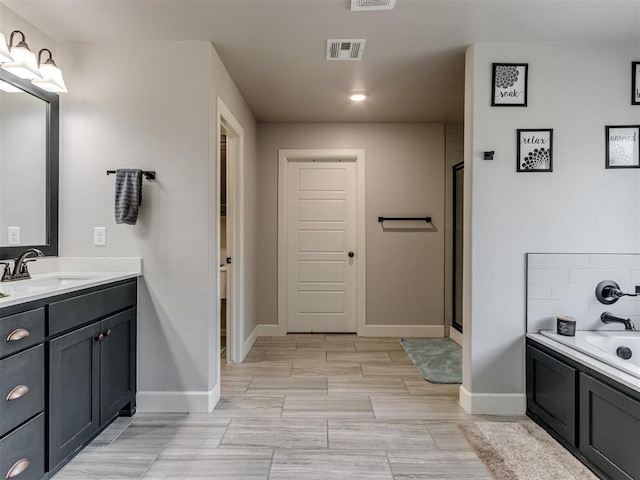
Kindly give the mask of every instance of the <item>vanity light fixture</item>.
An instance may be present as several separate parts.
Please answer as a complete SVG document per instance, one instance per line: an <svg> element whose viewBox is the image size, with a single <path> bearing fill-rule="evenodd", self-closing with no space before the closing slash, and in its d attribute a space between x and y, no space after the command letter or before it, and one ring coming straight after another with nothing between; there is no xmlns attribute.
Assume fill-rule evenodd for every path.
<svg viewBox="0 0 640 480"><path fill-rule="evenodd" d="M364 101L367 97L366 95L361 93L356 93L358 94L352 94L350 97L351 100L355 102L360 102Z"/></svg>
<svg viewBox="0 0 640 480"><path fill-rule="evenodd" d="M14 60L8 48L5 35L1 32L0 33L0 63L10 62Z"/></svg>
<svg viewBox="0 0 640 480"><path fill-rule="evenodd" d="M39 51L37 59L42 79L33 79L31 83L46 91L56 93L67 93L68 91L63 79L61 69L57 67L52 57L52 52L48 49L44 48ZM44 52L48 52L49 58L43 63L41 59Z"/></svg>
<svg viewBox="0 0 640 480"><path fill-rule="evenodd" d="M36 56L29 48L25 41L25 37L22 31L16 30L10 34L9 49L10 53L14 60L3 64L1 68L21 78L29 80L43 77L39 71ZM18 33L23 39L14 46L14 38Z"/></svg>

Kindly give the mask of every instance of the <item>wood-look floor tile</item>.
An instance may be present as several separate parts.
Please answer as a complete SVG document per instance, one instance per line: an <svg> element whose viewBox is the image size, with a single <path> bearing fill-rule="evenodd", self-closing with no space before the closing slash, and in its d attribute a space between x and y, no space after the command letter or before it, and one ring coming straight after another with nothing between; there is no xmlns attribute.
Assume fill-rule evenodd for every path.
<svg viewBox="0 0 640 480"><path fill-rule="evenodd" d="M426 381L425 379L416 377L412 378L405 377L403 380L410 394L415 395L430 395L450 397L457 399L459 398L460 384L437 384Z"/></svg>
<svg viewBox="0 0 640 480"><path fill-rule="evenodd" d="M195 448L215 448L220 444L220 440L228 427L222 427L208 426L204 427L198 426L153 426L139 425L132 423L125 431L116 438L108 448L115 447L123 448L128 447L165 447L169 446Z"/></svg>
<svg viewBox="0 0 640 480"><path fill-rule="evenodd" d="M410 395L404 396L382 396L372 395L371 400L376 418L381 419L420 419L436 421L464 421L469 419L468 416L455 400L446 398L415 396Z"/></svg>
<svg viewBox="0 0 640 480"><path fill-rule="evenodd" d="M355 334L325 334L325 343L347 343L352 344L356 340L363 337L359 337Z"/></svg>
<svg viewBox="0 0 640 480"><path fill-rule="evenodd" d="M369 342L353 341L357 352L381 352L400 351L404 351L401 346L399 342Z"/></svg>
<svg viewBox="0 0 640 480"><path fill-rule="evenodd" d="M267 480L274 449L248 448L250 449L220 448L213 450L197 450L177 448L165 448L143 477L143 480L180 480L199 479L223 480L227 479L250 480Z"/></svg>
<svg viewBox="0 0 640 480"><path fill-rule="evenodd" d="M302 352L356 352L355 347L352 342L336 343L305 343L302 340L298 342L297 351Z"/></svg>
<svg viewBox="0 0 640 480"><path fill-rule="evenodd" d="M359 363L336 363L332 364L326 363L302 363L294 362L292 372L292 376L323 376L321 377L336 376L363 377L362 371Z"/></svg>
<svg viewBox="0 0 640 480"><path fill-rule="evenodd" d="M393 480L387 458L384 454L330 451L290 451L276 450L269 479L273 480Z"/></svg>
<svg viewBox="0 0 640 480"><path fill-rule="evenodd" d="M327 363L361 363L363 364L368 363L380 364L383 363L391 363L391 359L386 352L364 352L327 352Z"/></svg>
<svg viewBox="0 0 640 480"><path fill-rule="evenodd" d="M402 379L393 377L372 377L356 378L334 377L328 377L328 391L329 395L348 394L346 395L360 394L406 395L408 392Z"/></svg>
<svg viewBox="0 0 640 480"><path fill-rule="evenodd" d="M57 480L119 480L140 479L143 474L151 465L161 452L161 447L152 447L116 448L112 447L106 448L89 445L53 477Z"/></svg>
<svg viewBox="0 0 640 480"><path fill-rule="evenodd" d="M136 426L159 427L194 426L204 426L225 427L229 424L229 420L215 417L212 413L193 413L189 414L183 413L166 413L162 414L146 413L136 414L134 422Z"/></svg>
<svg viewBox="0 0 640 480"><path fill-rule="evenodd" d="M282 412L284 401L284 395L245 395L243 396L229 396L221 397L213 412L208 415L220 418L247 417L245 416L256 417L280 417Z"/></svg>
<svg viewBox="0 0 640 480"><path fill-rule="evenodd" d="M316 396L286 395L282 417L289 417L318 418L374 418L374 415L370 400L368 395L336 395Z"/></svg>
<svg viewBox="0 0 640 480"><path fill-rule="evenodd" d="M264 352L273 351L297 351L298 341L289 341L287 342L278 343L274 342L268 342L254 345L247 356L248 356L254 353L264 355Z"/></svg>
<svg viewBox="0 0 640 480"><path fill-rule="evenodd" d="M268 362L264 361L257 363L244 363L228 364L222 367L221 368L221 374L225 376L290 376L292 367L292 362Z"/></svg>
<svg viewBox="0 0 640 480"><path fill-rule="evenodd" d="M118 417L97 437L92 441L92 446L104 446L108 445L114 441L131 423L133 421L133 417Z"/></svg>
<svg viewBox="0 0 640 480"><path fill-rule="evenodd" d="M297 338L290 336L286 335L288 336L283 336L259 337L253 345L259 345L271 343L297 343Z"/></svg>
<svg viewBox="0 0 640 480"><path fill-rule="evenodd" d="M430 451L426 453L420 452L411 452L389 451L388 456L391 469L396 478L418 479L447 478L451 479L462 478L468 478L479 479L490 478L483 464L473 451Z"/></svg>
<svg viewBox="0 0 640 480"><path fill-rule="evenodd" d="M339 450L362 449L365 444L367 448L388 450L434 450L438 448L425 424L421 422L412 422L373 420L329 420L329 448Z"/></svg>
<svg viewBox="0 0 640 480"><path fill-rule="evenodd" d="M230 376L222 375L220 383L221 387L221 395L238 395L246 393L248 387L253 377L251 376Z"/></svg>
<svg viewBox="0 0 640 480"><path fill-rule="evenodd" d="M265 350L261 350L258 348L254 349L252 349L246 356L243 361L243 363L254 363L261 362L264 360ZM294 350L296 346L292 346L292 350Z"/></svg>
<svg viewBox="0 0 640 480"><path fill-rule="evenodd" d="M407 377L416 379L422 379L416 367L412 364L394 364L390 362L389 364L363 364L362 368L364 376L393 376L403 378Z"/></svg>
<svg viewBox="0 0 640 480"><path fill-rule="evenodd" d="M458 423L456 422L438 423L426 422L427 428L433 437L438 449L447 451L458 450L471 450L471 446L458 427Z"/></svg>
<svg viewBox="0 0 640 480"><path fill-rule="evenodd" d="M272 339L279 338L283 338L294 339L298 341L313 342L317 342L321 343L325 342L326 336L322 333L302 333L294 334L290 333L283 337L272 337Z"/></svg>
<svg viewBox="0 0 640 480"><path fill-rule="evenodd" d="M412 363L411 359L408 356L404 350L402 351L392 351L388 352L388 354L393 362L396 363Z"/></svg>
<svg viewBox="0 0 640 480"><path fill-rule="evenodd" d="M225 446L258 447L270 447L290 449L327 449L327 421L318 419L284 418L273 419L261 418L237 418L231 422L220 444Z"/></svg>
<svg viewBox="0 0 640 480"><path fill-rule="evenodd" d="M324 352L295 351L279 351L275 349L264 352L264 361L271 362L301 362L322 363L326 362L326 353Z"/></svg>
<svg viewBox="0 0 640 480"><path fill-rule="evenodd" d="M247 391L247 394L254 395L286 395L293 394L306 395L311 394L326 395L328 392L328 381L326 377L303 376L289 377L273 377L261 376L253 379Z"/></svg>

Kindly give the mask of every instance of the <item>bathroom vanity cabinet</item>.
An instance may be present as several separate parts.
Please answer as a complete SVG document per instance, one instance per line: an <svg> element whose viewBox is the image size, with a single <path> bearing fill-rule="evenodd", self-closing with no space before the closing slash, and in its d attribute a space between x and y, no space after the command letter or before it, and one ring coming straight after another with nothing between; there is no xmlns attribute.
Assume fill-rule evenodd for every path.
<svg viewBox="0 0 640 480"><path fill-rule="evenodd" d="M640 393L629 388L531 339L527 339L526 351L527 403L527 414L602 478L618 480L640 480Z"/></svg>
<svg viewBox="0 0 640 480"><path fill-rule="evenodd" d="M136 362L136 278L3 308L0 312L0 475L8 478L12 468L16 478L34 480L48 477L60 468L114 419L119 414L130 415L135 412ZM18 396L11 401L8 396L17 389ZM11 335L19 339L9 341Z"/></svg>

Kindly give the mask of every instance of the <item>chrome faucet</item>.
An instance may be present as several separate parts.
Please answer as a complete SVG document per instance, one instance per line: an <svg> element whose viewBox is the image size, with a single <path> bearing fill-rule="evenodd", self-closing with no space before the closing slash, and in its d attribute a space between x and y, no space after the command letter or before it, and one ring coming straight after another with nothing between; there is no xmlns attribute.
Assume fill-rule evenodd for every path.
<svg viewBox="0 0 640 480"><path fill-rule="evenodd" d="M35 248L31 248L24 251L18 258L14 259L14 267L12 273L9 267L9 264L5 262L0 262L0 264L4 264L4 269L0 281L11 281L31 278L31 277L27 268L27 263L36 259L26 259L31 255L44 256L43 252Z"/></svg>
<svg viewBox="0 0 640 480"><path fill-rule="evenodd" d="M601 316L601 321L606 324L615 323L620 323L624 324L626 330L632 331L636 331L635 325L633 323L630 319L625 319L617 317L613 315L609 312L604 312Z"/></svg>

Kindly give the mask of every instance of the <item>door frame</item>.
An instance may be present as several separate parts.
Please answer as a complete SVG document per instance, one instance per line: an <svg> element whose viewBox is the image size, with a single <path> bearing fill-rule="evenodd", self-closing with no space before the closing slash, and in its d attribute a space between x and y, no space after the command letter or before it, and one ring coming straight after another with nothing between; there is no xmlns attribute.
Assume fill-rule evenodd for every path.
<svg viewBox="0 0 640 480"><path fill-rule="evenodd" d="M356 334L364 331L366 324L366 245L365 198L365 149L279 149L278 176L278 323L275 333L285 336L288 331L288 283L287 252L288 248L287 241L288 225L287 218L289 165L291 161L321 159L329 163L333 161L337 162L342 159L348 159L356 163L356 251L358 260L355 264L356 272Z"/></svg>
<svg viewBox="0 0 640 480"><path fill-rule="evenodd" d="M215 242L211 242L216 248L213 258L219 259L212 267L215 273L216 281L215 334L213 351L218 360L220 356L220 340L221 328L220 309L221 305L220 292L220 263L224 263L220 257L220 209L221 167L220 138L223 127L226 132L227 142L227 238L231 240L227 245L227 256L232 258L232 263L227 272L227 362L232 363L241 363L248 352L244 351L244 203L244 129L221 99L217 97L216 148L216 162L215 175L216 179L215 198L212 203L215 209ZM218 384L220 376L220 361L216 361Z"/></svg>

